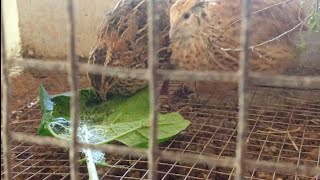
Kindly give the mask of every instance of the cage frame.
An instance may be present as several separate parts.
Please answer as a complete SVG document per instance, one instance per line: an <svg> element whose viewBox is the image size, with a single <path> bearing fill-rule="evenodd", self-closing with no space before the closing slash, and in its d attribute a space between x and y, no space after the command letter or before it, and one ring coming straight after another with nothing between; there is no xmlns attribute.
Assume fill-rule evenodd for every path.
<svg viewBox="0 0 320 180"><path fill-rule="evenodd" d="M267 77L260 73L249 73L249 44L250 14L251 0L243 0L242 7L241 40L240 67L238 71L233 73L229 72L225 73L212 71L204 72L198 72L175 70L157 70L157 56L154 50L158 47L158 42L154 35L157 33L156 22L159 17L154 12L156 0L148 0L148 42L149 46L148 53L148 70L143 70L119 68L100 67L96 65L80 64L77 60L75 52L76 45L75 40L74 9L75 0L68 0L67 4L68 20L67 24L69 37L68 61L63 63L49 62L38 60L24 60L10 59L6 57L3 15L1 10L1 86L3 97L1 104L2 127L1 136L4 160L4 180L12 179L11 160L11 146L10 141L15 140L21 142L27 142L42 145L51 145L59 147L69 148L70 168L70 177L74 180L78 179L78 148L90 148L104 151L110 153L116 153L124 155L130 154L136 157L148 157L148 175L149 179L156 179L157 175L157 159L172 160L193 163L203 163L208 165L224 167L236 168L236 179L242 179L245 169L266 169L281 172L316 175L320 175L320 168L303 165L296 166L290 163L275 163L268 161L255 161L245 159L246 144L245 141L247 133L248 109L248 87L250 83L255 83L259 85L274 86L286 88L299 88L303 87L308 88L320 89L320 77L305 76L303 77L280 75L274 75ZM201 80L205 81L214 80L238 83L239 121L238 126L236 158L229 157L217 158L204 155L197 155L189 153L182 154L160 151L156 142L157 118L158 111L157 102L158 93L156 90L157 84L157 80ZM126 77L144 79L149 81L150 101L150 117L151 126L149 146L148 150L144 150L116 145L96 145L79 143L76 138L79 119L79 95L78 91L79 81L76 75L80 72L86 72L95 73L126 78ZM31 68L41 70L56 70L67 72L72 94L71 99L71 125L72 133L70 142L49 137L40 137L35 135L27 136L19 132L10 132L10 121L11 117L10 106L11 99L9 77L9 66L12 64L17 64L26 68Z"/></svg>

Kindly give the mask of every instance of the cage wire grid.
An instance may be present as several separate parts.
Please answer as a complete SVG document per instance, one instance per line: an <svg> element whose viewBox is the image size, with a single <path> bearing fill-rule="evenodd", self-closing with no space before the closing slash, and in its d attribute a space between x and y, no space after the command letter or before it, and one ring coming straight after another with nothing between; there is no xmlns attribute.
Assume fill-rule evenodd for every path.
<svg viewBox="0 0 320 180"><path fill-rule="evenodd" d="M319 137L309 135L310 132L317 132L320 127L314 120L319 118L320 102L309 102L294 104L280 104L272 106L267 103L273 88L249 89L248 82L253 82L263 85L286 87L301 87L320 88L320 77L301 77L277 75L266 77L258 73L248 74L248 29L250 0L243 1L242 27L241 54L239 72L233 73L155 70L156 55L154 50L157 45L157 40L153 36L156 32L155 21L156 15L153 14L154 0L148 1L148 11L149 63L148 70L131 70L127 69L99 67L94 65L79 64L75 57L73 0L68 0L68 6L69 21L68 28L70 37L69 44L68 62L49 62L37 60L10 60L6 58L3 31L3 20L1 28L1 52L2 126L1 139L2 144L1 167L1 174L4 179L32 179L36 178L47 179L86 179L85 167L78 165L78 149L84 147L104 150L105 152L118 155L110 157L110 161L122 167L111 167L105 173L100 172L100 178L131 179L156 179L160 177L164 179L215 179L219 178L228 179L259 179L259 174L269 178L275 178L279 175L290 176L296 178L317 179L320 171L319 165L320 157ZM79 96L76 92L79 85L79 73L88 71L113 76L149 79L151 99L150 108L151 132L149 150L144 150L131 148L118 145L89 145L76 142L76 129L78 122L78 107ZM12 101L8 70L11 62L29 68L34 68L40 70L59 70L68 73L67 77L70 88L73 93L71 111L72 126L74 130L71 143L47 137L40 137L34 135L41 116L38 105L36 101L26 108L17 109L16 113L11 114L10 106ZM192 125L184 132L166 144L160 144L159 149L156 143L156 121L158 112L169 112L166 108L157 109L157 82L160 78L172 80L214 80L239 82L239 106L211 106L183 101L176 103L191 108L191 112L180 112L192 121ZM281 127L289 132L302 127L303 135L292 138L275 133L265 132L266 127ZM252 105L254 100L250 96L265 96L265 106ZM302 158L311 152L315 159L307 160ZM69 157L64 149L57 147L69 148ZM9 121L15 116L19 121ZM292 142L298 145L297 151ZM57 83L62 78L56 77ZM212 146L220 143L221 146ZM27 121L18 122L23 119Z"/></svg>
<svg viewBox="0 0 320 180"><path fill-rule="evenodd" d="M299 104L292 104L278 103L272 106L270 105L273 101L272 88L252 88L249 93L253 96L250 104L248 124L249 124L248 149L247 153L248 158L256 160L273 160L280 163L290 161L295 164L307 164L313 166L319 164L318 156L319 150L317 144L319 144L319 138L311 134L320 127L310 122L304 126L306 119L311 121L319 116L319 103L315 102L310 102ZM181 99L177 103L177 110L185 107L192 108L191 111L187 109L180 112L186 117L192 121L190 128L185 132L167 143L161 144L160 149L166 151L173 151L179 153L188 153L199 154L221 158L235 155L236 143L237 108L231 105L209 105L205 106L200 103L188 102L191 100ZM69 178L68 173L68 155L64 149L54 148L54 146L39 146L26 143L19 143L15 141L13 149L14 157L13 173L15 179L39 179ZM204 179L197 175L202 174L209 179L219 178L228 179L232 174L232 169L226 168L222 169L204 166L200 162L195 164L191 163L184 164L178 161L165 161L161 160L159 163L159 176L165 179L171 178L182 179L186 178L191 179ZM106 179L119 179L123 178L134 179L139 179L144 177L147 172L147 163L146 159L142 157L131 159L123 155L114 155L109 154L111 164L120 165L125 167L116 167L101 170L100 177ZM23 132L29 135L35 134L41 117L39 106L36 102L36 93L34 96L35 102L30 102L29 108L24 106L19 110L15 111L13 115L12 130L16 132ZM289 139L281 134L266 133L266 127L271 127L277 129L289 129L293 131L297 129L302 128L301 132L305 137L296 136L292 131L293 140L302 150L296 151ZM46 78L52 80L43 80L45 86L50 87L50 85L58 87L67 81L66 74L64 80L61 79L62 74L55 77ZM269 178L272 173L264 175L260 169L244 176L248 179L258 179L264 176ZM87 178L84 165L80 169L80 174L83 179ZM265 100L264 104L255 101L257 96L263 96ZM159 111L164 113L170 111L165 105ZM310 157L310 153L316 153L309 161L306 157ZM276 177L286 176L286 174L276 173ZM296 176L300 179L308 179L307 176ZM170 87L172 93L176 87ZM53 93L56 88L49 90ZM51 84L55 82L58 84Z"/></svg>

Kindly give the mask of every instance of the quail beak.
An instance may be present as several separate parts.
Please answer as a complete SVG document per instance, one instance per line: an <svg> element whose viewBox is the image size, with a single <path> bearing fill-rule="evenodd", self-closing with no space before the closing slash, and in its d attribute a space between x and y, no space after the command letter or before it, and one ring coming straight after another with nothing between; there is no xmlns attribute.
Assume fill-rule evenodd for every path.
<svg viewBox="0 0 320 180"><path fill-rule="evenodd" d="M106 94L102 93L104 92L97 91L97 93L102 101L106 101Z"/></svg>
<svg viewBox="0 0 320 180"><path fill-rule="evenodd" d="M104 81L104 82L100 88L99 90L100 98L104 101L106 101L106 97L108 93L110 88L111 88L111 84L107 81Z"/></svg>
<svg viewBox="0 0 320 180"><path fill-rule="evenodd" d="M100 95L100 98L104 101L108 100L106 99L106 95Z"/></svg>

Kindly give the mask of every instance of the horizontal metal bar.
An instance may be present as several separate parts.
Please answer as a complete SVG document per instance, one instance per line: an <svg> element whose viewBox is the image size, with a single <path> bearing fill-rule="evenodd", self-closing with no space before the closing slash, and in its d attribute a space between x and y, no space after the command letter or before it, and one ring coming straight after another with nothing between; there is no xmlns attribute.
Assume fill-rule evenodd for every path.
<svg viewBox="0 0 320 180"><path fill-rule="evenodd" d="M254 169L266 171L270 171L280 173L288 173L292 174L296 173L300 175L310 176L314 176L319 175L320 171L320 167L302 165L298 166L294 164L290 163L276 163L268 161L262 161L250 160L246 159L245 162L247 170L254 170ZM159 149L159 154L162 160L172 161L176 161L188 163L201 163L206 164L209 166L215 166L233 168L235 158L229 157L223 157L218 158L211 156L204 155L200 155L188 153L181 154L173 152L167 151L160 151ZM89 148L103 151L107 153L115 153L121 155L130 155L136 157L147 157L147 150L143 149L133 148L125 146L107 144L101 145L97 145L78 143L79 147L85 148ZM15 132L11 132L12 139L20 142L24 142L37 144L42 145L51 145L64 148L69 148L69 141L61 140L55 138L49 137L43 137L37 136L21 133Z"/></svg>
<svg viewBox="0 0 320 180"><path fill-rule="evenodd" d="M301 89L320 89L320 76L297 76L277 75L273 75L261 73L249 73L249 81L250 83L262 86L268 86L281 87ZM202 72L194 71L172 70L157 70L163 80L179 80L183 81L188 80L218 81L235 82L236 84L239 75L235 72L222 72L212 71ZM103 67L98 65L94 65L79 63L79 71L82 73L87 73L87 72L106 75L111 76L117 76L121 78L127 78L148 79L148 74L146 69L133 69L114 67ZM12 59L10 64L14 64L22 66L28 69L30 68L40 70L56 71L67 72L67 63L62 61L54 60L49 61L36 59Z"/></svg>
<svg viewBox="0 0 320 180"><path fill-rule="evenodd" d="M59 139L51 137L44 137L32 135L28 134L27 137L25 133L15 132L10 132L11 134L12 140L15 140L20 142L24 142L36 144L41 145L50 145L63 148L69 148L70 146L69 141ZM78 146L84 148L89 148L99 150L104 150L105 152L112 153L118 153L121 155L131 155L137 157L138 157L142 156L147 157L147 150L132 148L125 146L107 144L105 145L101 145L85 144L80 142L79 141Z"/></svg>
<svg viewBox="0 0 320 180"><path fill-rule="evenodd" d="M177 80L184 81L188 80L207 81L217 81L234 82L236 83L238 79L238 73L234 72L227 72L207 71L196 71L176 70L158 70L158 74L160 75L163 80Z"/></svg>
<svg viewBox="0 0 320 180"><path fill-rule="evenodd" d="M82 63L79 63L79 72L82 73L90 73L106 75L111 76L116 76L116 75L121 78L131 78L146 79L147 81L147 77L146 70L138 69L119 68L117 67L104 67L100 65L94 65ZM10 64L18 65L23 67L27 69L35 69L41 71L52 71L67 72L67 68L68 64L65 60L58 60L26 59L12 59Z"/></svg>
<svg viewBox="0 0 320 180"><path fill-rule="evenodd" d="M294 174L296 173L300 175L313 176L315 176L319 174L320 170L320 168L319 168L312 166L303 166L305 165L296 166L295 164L287 163L277 163L269 161L258 161L246 159L245 161L244 159L245 169L248 170L252 170L256 169L257 170L270 171L279 173L283 173ZM191 163L199 163L206 164L209 166L215 166L233 168L233 165L236 159L231 157L224 157L216 158L212 156L200 155L193 154L189 153L180 154L172 152L167 152L169 151L163 152L163 150L160 154L160 155L163 160L172 160L173 159L180 162Z"/></svg>
<svg viewBox="0 0 320 180"><path fill-rule="evenodd" d="M315 89L320 90L320 76L298 76L278 75L268 75L261 73L250 73L253 74L249 76L250 78L250 82L254 83L254 84L262 86L283 87L291 88L304 89Z"/></svg>

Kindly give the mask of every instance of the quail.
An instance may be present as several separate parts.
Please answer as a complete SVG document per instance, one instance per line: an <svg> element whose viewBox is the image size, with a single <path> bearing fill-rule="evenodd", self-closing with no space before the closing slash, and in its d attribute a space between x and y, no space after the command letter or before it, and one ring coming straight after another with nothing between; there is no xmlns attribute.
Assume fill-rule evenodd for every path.
<svg viewBox="0 0 320 180"><path fill-rule="evenodd" d="M210 70L230 72L231 71L238 71L239 65L240 43L241 17L241 0L177 0L170 9L170 32L171 62L179 69L198 71ZM251 48L250 63L251 71L256 71L268 73L281 73L295 56L295 47L291 42L289 33L275 40L260 46L255 47L255 45L265 42L295 27L305 15L302 11L298 0L287 1L285 4L282 0L252 0L252 17L250 30L251 44L254 48ZM212 82L207 83L203 82L197 82L191 88L201 89L205 93L214 89L219 88L217 84ZM232 89L237 89L235 84ZM210 88L211 83L214 87ZM225 93L224 89L221 94Z"/></svg>
<svg viewBox="0 0 320 180"><path fill-rule="evenodd" d="M147 0L120 0L113 10L107 14L103 22L99 31L96 45L91 52L88 63L111 67L120 67L138 69L143 69L148 67L148 59L147 8ZM103 100L106 100L106 95L109 94L128 96L147 86L147 81L136 79L121 79L117 77L112 77L89 73L88 76L91 84ZM156 1L156 13L161 17L157 24L159 33L156 38L159 38L159 48L157 51L159 68L164 68L168 63L168 59L171 53L168 51L169 41L169 32L170 28L169 17L170 8L174 1L172 0L163 0L161 1Z"/></svg>

